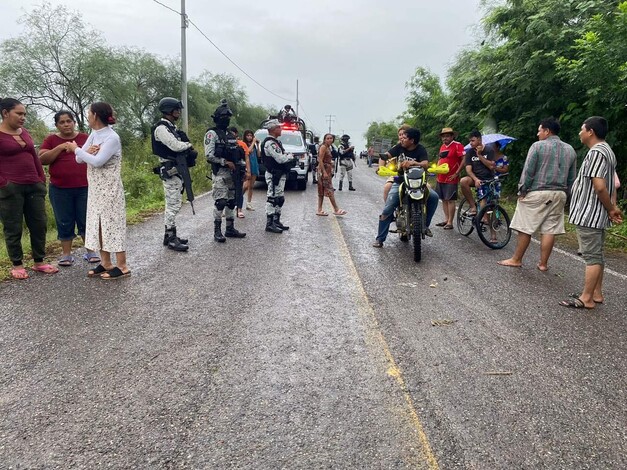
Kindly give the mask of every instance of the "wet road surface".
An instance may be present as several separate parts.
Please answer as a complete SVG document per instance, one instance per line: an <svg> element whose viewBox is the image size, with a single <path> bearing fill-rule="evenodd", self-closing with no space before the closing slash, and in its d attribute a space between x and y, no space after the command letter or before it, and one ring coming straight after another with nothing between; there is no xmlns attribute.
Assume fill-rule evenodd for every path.
<svg viewBox="0 0 627 470"><path fill-rule="evenodd" d="M248 237L219 244L212 241L212 198L198 198L194 217L187 204L179 217L179 234L191 237L189 253L176 253L162 248L163 224L159 216L129 230L129 263L133 276L117 281L87 279L85 262L49 277L33 273L29 281L3 283L0 293L0 468L486 468L625 468L627 464L627 385L626 304L627 266L622 258L610 259L605 279L606 303L594 311L573 311L556 305L565 295L581 288L584 264L573 254L554 252L547 274L534 269L540 250L532 243L522 269L498 267L496 261L511 255L515 242L499 252L487 249L473 232L468 238L434 227L435 237L425 241L422 263L413 263L410 247L391 234L383 249L371 248L382 203L382 180L360 163L355 170L356 192L336 192L340 206L350 212L345 218L315 216L316 188L287 192L283 218L291 231L280 235L264 232L263 188L254 192L255 211L235 223Z"/></svg>

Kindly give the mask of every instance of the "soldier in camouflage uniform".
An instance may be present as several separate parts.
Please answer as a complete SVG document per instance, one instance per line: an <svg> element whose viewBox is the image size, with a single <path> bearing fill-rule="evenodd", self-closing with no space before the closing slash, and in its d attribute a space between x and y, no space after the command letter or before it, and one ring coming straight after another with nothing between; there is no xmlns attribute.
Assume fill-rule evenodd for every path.
<svg viewBox="0 0 627 470"><path fill-rule="evenodd" d="M290 228L282 224L280 219L281 215L282 207L285 201L284 195L284 191L287 175L291 170L295 163L295 159L292 154L285 154L282 144L278 139L282 130L280 122L276 119L272 119L266 123L264 127L268 130L269 136L261 143L261 153L264 164L266 168L265 178L267 185L267 197L266 210L267 220L266 231L276 233L282 233Z"/></svg>
<svg viewBox="0 0 627 470"><path fill-rule="evenodd" d="M206 161L211 165L213 176L214 219L214 240L222 243L226 241L226 237L235 238L243 238L247 234L237 231L234 226L236 201L235 197L236 179L245 173L245 154L242 148L238 145L235 136L227 130L230 123L232 112L224 99L211 117L216 124L206 132L204 142ZM226 230L222 235L222 216L224 212L226 219Z"/></svg>
<svg viewBox="0 0 627 470"><path fill-rule="evenodd" d="M188 250L188 240L179 238L176 231L176 217L182 206L184 184L182 178L176 170L176 162L177 154L183 153L190 154L197 155L193 148L191 143L182 140L182 135L188 140L183 132L176 128L175 122L179 119L183 105L177 98L166 97L161 100L158 107L163 117L152 127L151 134L152 152L159 157L159 165L154 171L159 175L163 181L165 197L165 232L163 245L175 251L183 252Z"/></svg>

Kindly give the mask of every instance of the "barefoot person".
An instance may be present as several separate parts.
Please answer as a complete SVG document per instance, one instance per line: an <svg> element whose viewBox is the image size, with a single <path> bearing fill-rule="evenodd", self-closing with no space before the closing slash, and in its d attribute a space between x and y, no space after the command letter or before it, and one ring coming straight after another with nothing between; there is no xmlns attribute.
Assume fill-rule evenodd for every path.
<svg viewBox="0 0 627 470"><path fill-rule="evenodd" d="M47 225L45 202L46 188L44 171L36 152L32 138L23 126L26 118L26 110L23 104L12 98L0 99L0 111L2 119L0 126L0 220L3 226L6 248L13 267L10 272L13 278L23 280L29 277L23 265L22 233L24 221L29 229L34 266L32 270L46 274L58 273L58 268L44 262Z"/></svg>
<svg viewBox="0 0 627 470"><path fill-rule="evenodd" d="M336 202L332 183L333 171L333 165L331 152L330 148L334 140L333 134L324 134L323 143L320 147L318 153L318 183L318 205L316 214L319 216L327 216L328 214L323 209L323 204L325 195L330 200L335 215L340 216L344 215L348 212L339 208Z"/></svg>
<svg viewBox="0 0 627 470"><path fill-rule="evenodd" d="M533 234L539 232L541 236L541 251L540 260L537 266L540 271L548 271L548 261L554 245L556 235L564 234L564 207L576 176L576 153L572 146L560 140L558 136L560 129L560 123L554 118L547 118L540 123L537 134L539 140L530 147L519 183L519 196L517 206L510 227L518 232L517 245L513 257L498 262L499 266L518 267L522 266L523 257L529 245Z"/></svg>
<svg viewBox="0 0 627 470"><path fill-rule="evenodd" d="M603 303L604 299L602 288L604 265L603 249L606 229L613 223L622 224L622 212L611 200L616 189L614 182L617 161L614 153L605 140L608 130L608 123L604 117L593 116L584 121L579 134L580 140L589 150L585 157L573 186L570 207L569 222L575 225L579 242L579 249L586 263L583 292L574 294L567 299L560 302L561 306L579 309L593 309L599 303Z"/></svg>

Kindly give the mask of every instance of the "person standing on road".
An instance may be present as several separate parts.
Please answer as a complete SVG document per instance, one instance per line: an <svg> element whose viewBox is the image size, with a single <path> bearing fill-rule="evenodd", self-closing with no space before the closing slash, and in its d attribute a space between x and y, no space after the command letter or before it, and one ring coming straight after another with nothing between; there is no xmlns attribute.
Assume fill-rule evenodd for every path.
<svg viewBox="0 0 627 470"><path fill-rule="evenodd" d="M576 153L572 146L559 139L560 124L555 118L546 118L539 124L537 135L539 140L530 147L520 179L518 187L518 203L510 227L518 232L517 244L513 257L497 262L500 266L521 267L524 255L529 245L533 234L539 232L541 236L541 256L537 268L541 271L548 271L548 261L554 245L556 235L564 234L564 207L576 176Z"/></svg>
<svg viewBox="0 0 627 470"><path fill-rule="evenodd" d="M0 99L0 112L2 119L0 126L0 220L3 226L6 248L13 267L10 272L13 278L23 280L29 277L23 265L23 251L21 242L24 222L28 226L34 263L33 270L47 274L58 273L58 268L44 262L47 225L47 219L45 206L46 180L42 165L37 155L32 138L23 126L26 118L26 109L22 103L12 98Z"/></svg>
<svg viewBox="0 0 627 470"><path fill-rule="evenodd" d="M204 141L205 156L212 169L213 177L214 219L214 240L221 243L226 242L226 238L244 238L246 234L237 230L234 226L236 202L236 178L242 175L245 164L245 156L242 147L237 143L237 139L228 129L232 113L225 99L223 100L212 116L215 126L207 131ZM223 236L222 231L222 216L224 212L226 219L226 229Z"/></svg>
<svg viewBox="0 0 627 470"><path fill-rule="evenodd" d="M368 167L372 167L372 166L375 156L374 148L371 146L370 146L367 151L367 155Z"/></svg>
<svg viewBox="0 0 627 470"><path fill-rule="evenodd" d="M39 151L39 155L42 165L49 165L50 182L49 187L49 195L56 222L58 239L61 241L62 253L58 261L58 266L72 266L75 260L72 254L72 241L77 235L85 239L88 186L86 166L76 162L74 153L68 151L68 144L73 140L80 146L84 145L88 137L86 133L76 132L74 115L70 111L62 110L53 115L58 132L50 135L43 142ZM91 263L97 263L101 261L99 255L89 249L84 256L85 260Z"/></svg>
<svg viewBox="0 0 627 470"><path fill-rule="evenodd" d="M82 148L74 141L68 144L68 151L74 152L76 161L87 164L88 192L85 245L89 249L100 250L101 264L88 272L88 277L99 276L103 279L117 279L128 276L131 272L127 265L126 248L126 222L125 195L121 175L122 146L119 136L110 126L116 122L111 105L104 102L96 102L91 105L88 112L88 123L92 131ZM113 264L111 253L116 253L116 264Z"/></svg>
<svg viewBox="0 0 627 470"><path fill-rule="evenodd" d="M597 303L604 303L602 287L604 266L603 248L605 239L605 231L613 223L622 224L622 212L611 200L616 189L614 182L617 161L614 152L605 140L608 132L608 124L606 118L594 116L584 121L579 134L581 142L589 148L572 188L572 195L570 206L569 222L575 225L579 242L579 250L586 263L583 292L570 295L569 299L559 302L562 307L594 309Z"/></svg>
<svg viewBox="0 0 627 470"><path fill-rule="evenodd" d="M466 153L465 167L467 175L461 179L460 183L463 196L469 203L469 208L468 215L476 215L477 209L471 188L476 186L478 199L482 197L487 193L488 187L481 183L492 178L496 167L495 161L495 155L493 149L489 147L484 147L481 134L477 129L470 133L469 138L471 147Z"/></svg>
<svg viewBox="0 0 627 470"><path fill-rule="evenodd" d="M258 161L259 155L259 147L258 142L252 130L245 130L243 136L244 140L242 141L246 144L248 151L248 158L250 169L250 176L244 184L244 193L247 193L247 197L246 210L253 211L255 210L252 204L253 189L256 180L259 175L259 165Z"/></svg>
<svg viewBox="0 0 627 470"><path fill-rule="evenodd" d="M416 166L422 166L426 171L429 166L428 155L426 150L420 143L421 132L415 128L408 128L401 136L400 150L396 146L387 153L392 157L397 158L398 166L398 179L402 181L403 173L410 168ZM394 212L400 203L399 186L399 182L394 182L386 200L382 213L379 218L378 231L376 239L372 246L378 248L382 248L387 237ZM425 235L432 236L432 233L429 227L434 214L437 209L439 197L435 191L430 191L426 205L426 224Z"/></svg>
<svg viewBox="0 0 627 470"><path fill-rule="evenodd" d="M282 209L285 201L284 195L284 191L287 175L294 164L295 160L292 154L286 154L281 142L278 139L282 131L281 124L277 119L273 119L266 122L265 127L268 131L269 136L261 143L261 155L266 169L265 178L267 185L267 198L266 209L267 221L265 231L275 233L280 233L290 229L285 225L280 221Z"/></svg>
<svg viewBox="0 0 627 470"><path fill-rule="evenodd" d="M177 172L177 154L184 154L188 164L194 165L197 154L186 135L174 125L180 117L183 105L177 98L167 97L160 100L158 107L163 116L152 128L151 133L152 151L159 159L159 166L155 170L162 179L165 197L165 208L164 215L165 231L163 245L174 251L183 252L189 250L188 241L177 236L176 218L182 206L184 186L183 177ZM192 161L188 160L189 155Z"/></svg>
<svg viewBox="0 0 627 470"><path fill-rule="evenodd" d="M244 195L246 182L250 179L250 172L249 147L245 142L239 139L239 130L234 126L229 127L229 131L236 139L238 144L244 152L245 158L245 178L236 178L235 182L236 186L235 192L236 196L236 212L238 218L246 218L243 211L244 203Z"/></svg>
<svg viewBox="0 0 627 470"><path fill-rule="evenodd" d="M334 189L332 183L332 177L333 165L331 152L330 148L335 138L332 134L324 134L323 143L320 147L318 153L318 170L319 174L318 181L318 205L316 214L319 216L329 216L323 209L324 196L326 196L330 201L336 216L342 216L348 213L344 210L339 208L334 197Z"/></svg>
<svg viewBox="0 0 627 470"><path fill-rule="evenodd" d="M340 167L339 185L338 190L342 192L344 177L347 175L349 186L349 191L354 191L352 171L354 167L355 158L354 146L350 145L350 135L345 134L340 137L340 144L338 149L340 161L339 163Z"/></svg>
<svg viewBox="0 0 627 470"><path fill-rule="evenodd" d="M459 179L459 176L463 168L463 163L465 152L463 145L455 140L458 134L451 128L443 128L439 135L442 141L442 144L439 151L439 159L438 164L448 164L450 171L446 174L437 174L437 180L436 191L441 199L446 220L435 225L447 230L453 229L453 224L455 213Z"/></svg>

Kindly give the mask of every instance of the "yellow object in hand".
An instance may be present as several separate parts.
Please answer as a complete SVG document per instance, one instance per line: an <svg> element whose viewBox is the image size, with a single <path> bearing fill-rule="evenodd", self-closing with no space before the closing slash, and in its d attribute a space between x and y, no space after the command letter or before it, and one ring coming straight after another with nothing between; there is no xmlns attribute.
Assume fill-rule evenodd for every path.
<svg viewBox="0 0 627 470"><path fill-rule="evenodd" d="M448 174L450 170L449 171L449 167L448 163L443 163L439 165L435 163L433 163L428 167L427 171L428 173L437 174Z"/></svg>

